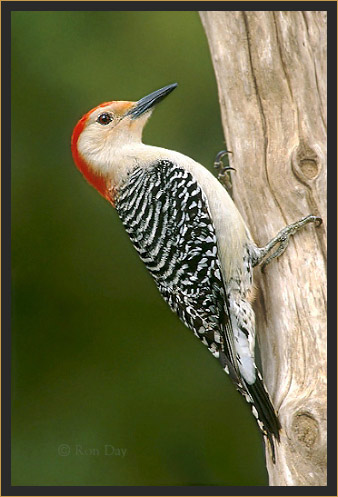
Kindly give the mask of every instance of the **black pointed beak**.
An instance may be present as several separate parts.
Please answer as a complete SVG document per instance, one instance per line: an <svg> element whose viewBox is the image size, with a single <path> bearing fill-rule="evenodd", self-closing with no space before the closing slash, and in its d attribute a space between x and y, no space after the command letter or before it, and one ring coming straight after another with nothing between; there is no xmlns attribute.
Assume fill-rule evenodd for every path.
<svg viewBox="0 0 338 497"><path fill-rule="evenodd" d="M128 115L132 118L135 119L139 117L158 103L174 90L178 86L177 82L173 84L169 85L162 88L153 92L146 96L140 99L136 104L126 115Z"/></svg>

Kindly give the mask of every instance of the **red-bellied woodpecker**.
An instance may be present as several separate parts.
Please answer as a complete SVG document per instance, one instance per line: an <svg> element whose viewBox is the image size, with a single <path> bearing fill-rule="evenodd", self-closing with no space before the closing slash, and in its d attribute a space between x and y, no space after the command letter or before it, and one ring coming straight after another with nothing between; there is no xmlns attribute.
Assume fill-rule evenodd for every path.
<svg viewBox="0 0 338 497"><path fill-rule="evenodd" d="M75 163L84 176L116 209L133 244L152 276L163 297L184 323L208 348L231 378L238 389L252 405L252 410L263 433L269 440L274 461L274 438L279 441L280 424L254 360L255 330L255 319L252 307L252 275L254 266L267 263L285 250L290 236L307 223L321 220L314 216L309 216L285 228L263 248L257 247L234 203L221 183L204 167L183 154L162 148L142 144L142 132L154 106L178 85L173 84L156 91L136 102L114 101L103 103L85 114L75 127L72 136L72 152ZM272 248L279 243L278 249L266 259Z"/></svg>

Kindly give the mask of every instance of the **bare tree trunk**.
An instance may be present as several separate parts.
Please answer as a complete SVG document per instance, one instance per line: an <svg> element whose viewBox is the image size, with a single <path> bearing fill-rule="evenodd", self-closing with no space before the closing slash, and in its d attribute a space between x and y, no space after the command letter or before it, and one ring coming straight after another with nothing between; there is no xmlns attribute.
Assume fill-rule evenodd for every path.
<svg viewBox="0 0 338 497"><path fill-rule="evenodd" d="M265 380L282 424L281 442L276 450L277 463L273 464L269 455L266 451L267 466L271 485L326 485L326 130L326 12L201 12L200 15L208 38L217 81L227 148L231 150L230 163L237 171L232 174L235 200L259 246L263 246L283 227L311 213L321 216L325 222L319 229L310 224L293 237L285 254L268 265L263 276L258 269L255 276L258 289L256 306L257 328Z"/></svg>

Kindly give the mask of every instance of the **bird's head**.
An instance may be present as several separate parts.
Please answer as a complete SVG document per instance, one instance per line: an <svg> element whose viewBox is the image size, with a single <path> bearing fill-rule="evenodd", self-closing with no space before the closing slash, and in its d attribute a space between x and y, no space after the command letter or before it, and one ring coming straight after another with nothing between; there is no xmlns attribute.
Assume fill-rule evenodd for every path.
<svg viewBox="0 0 338 497"><path fill-rule="evenodd" d="M75 164L89 182L108 200L113 203L110 189L111 187L107 179L111 177L114 164L114 158L122 149L130 147L134 144L141 143L143 129L155 105L176 88L178 84L174 83L151 93L137 102L125 101L117 101L105 102L86 113L78 122L73 131L71 142L72 153Z"/></svg>

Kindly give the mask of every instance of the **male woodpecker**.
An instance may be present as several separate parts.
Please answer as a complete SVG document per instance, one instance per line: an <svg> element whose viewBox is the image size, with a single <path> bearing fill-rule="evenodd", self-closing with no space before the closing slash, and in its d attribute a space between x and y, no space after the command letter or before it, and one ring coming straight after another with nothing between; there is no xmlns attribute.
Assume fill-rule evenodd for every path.
<svg viewBox="0 0 338 497"><path fill-rule="evenodd" d="M309 222L320 221L316 216L309 216L283 229L267 246L260 248L255 244L245 223L225 188L208 170L192 159L180 153L142 143L142 131L155 105L176 88L177 84L171 84L152 93L137 102L125 101L114 101L103 103L86 113L74 128L71 144L75 164L90 184L115 207L131 240L169 306L208 348L231 378L238 389L252 405L252 410L263 433L269 439L273 462L275 458L274 439L278 441L281 426L254 360L255 332L255 319L252 307L253 267L261 263L265 264L285 250L290 235ZM263 260L278 242L280 246L271 256Z"/></svg>

